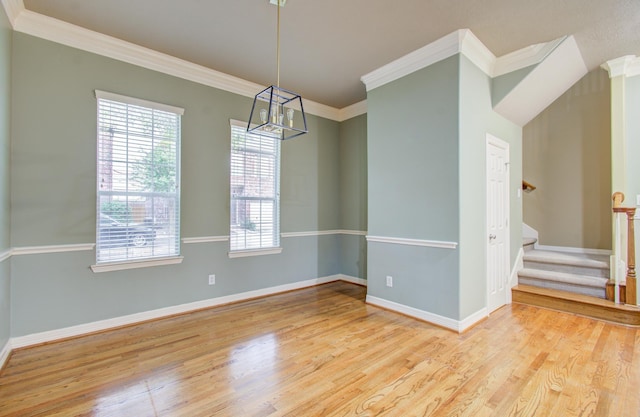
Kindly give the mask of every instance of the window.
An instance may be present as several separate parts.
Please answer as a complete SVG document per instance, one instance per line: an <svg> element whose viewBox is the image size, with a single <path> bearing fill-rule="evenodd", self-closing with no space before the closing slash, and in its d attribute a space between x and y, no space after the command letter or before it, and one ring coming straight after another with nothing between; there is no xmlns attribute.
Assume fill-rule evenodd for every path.
<svg viewBox="0 0 640 417"><path fill-rule="evenodd" d="M279 238L279 184L280 144L279 140L245 132L247 123L231 121L231 160L230 187L231 191L230 206L230 256L235 251L247 251L278 248L280 243Z"/></svg>
<svg viewBox="0 0 640 417"><path fill-rule="evenodd" d="M96 91L98 103L97 160L97 230L96 249L97 263L121 262L178 256L180 251L179 156L182 109L104 92Z"/></svg>

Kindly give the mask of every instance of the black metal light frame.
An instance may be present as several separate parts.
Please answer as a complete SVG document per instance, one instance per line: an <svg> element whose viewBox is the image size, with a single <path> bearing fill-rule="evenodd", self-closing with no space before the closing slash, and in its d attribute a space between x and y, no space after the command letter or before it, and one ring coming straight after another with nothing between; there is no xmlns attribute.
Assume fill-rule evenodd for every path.
<svg viewBox="0 0 640 417"><path fill-rule="evenodd" d="M296 93L277 86L272 85L260 92L255 96L248 123L247 132L255 133L282 140L287 140L308 133L306 117L304 110L301 96ZM291 120L284 120L284 115L285 109L294 109L295 118ZM261 119L259 115L261 109L267 109L267 114L266 121ZM255 116L259 120L254 120Z"/></svg>

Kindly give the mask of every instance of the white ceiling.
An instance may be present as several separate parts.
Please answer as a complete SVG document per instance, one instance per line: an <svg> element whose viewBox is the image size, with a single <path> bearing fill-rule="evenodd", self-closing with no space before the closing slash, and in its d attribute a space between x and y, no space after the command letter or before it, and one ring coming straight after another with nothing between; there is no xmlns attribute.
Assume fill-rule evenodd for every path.
<svg viewBox="0 0 640 417"><path fill-rule="evenodd" d="M640 55L640 0L307 0L289 0L281 12L281 86L299 93L306 99L340 109L366 99L366 91L361 76L461 28L469 28L498 57L527 46L553 40L564 35L574 35L587 68L591 70L608 60L627 55ZM276 7L263 0L23 0L26 9L124 40L263 85L275 84L276 79Z"/></svg>

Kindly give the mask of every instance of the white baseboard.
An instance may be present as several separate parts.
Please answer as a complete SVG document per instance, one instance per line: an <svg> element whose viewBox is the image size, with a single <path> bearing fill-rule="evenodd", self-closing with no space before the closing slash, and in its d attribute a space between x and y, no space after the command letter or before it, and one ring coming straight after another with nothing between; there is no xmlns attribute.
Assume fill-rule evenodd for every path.
<svg viewBox="0 0 640 417"><path fill-rule="evenodd" d="M4 347L0 350L0 370L2 369L9 358L10 355L12 350L12 345L11 340L8 340Z"/></svg>
<svg viewBox="0 0 640 417"><path fill-rule="evenodd" d="M539 237L538 233L539 232L528 225L524 223L522 223L522 237L525 238L533 238L537 241Z"/></svg>
<svg viewBox="0 0 640 417"><path fill-rule="evenodd" d="M330 276L313 279L225 296L188 303L114 318L53 330L12 338L9 344L10 350L88 334L157 319L178 314L183 314L193 311L246 300L304 288L341 280L361 285L366 285L366 280L338 274Z"/></svg>
<svg viewBox="0 0 640 417"><path fill-rule="evenodd" d="M338 274L339 280L340 280L351 283L364 286L367 286L367 280L365 279L355 277L342 274Z"/></svg>
<svg viewBox="0 0 640 417"><path fill-rule="evenodd" d="M506 292L506 304L512 304L512 295L511 288L515 287L518 283L518 273L524 266L523 262L524 252L523 248L520 248L512 269L511 272L508 285L508 288Z"/></svg>
<svg viewBox="0 0 640 417"><path fill-rule="evenodd" d="M488 316L486 307L460 321L411 307L391 301L368 295L367 294L366 301L367 303L393 311L431 323L460 333Z"/></svg>
<svg viewBox="0 0 640 417"><path fill-rule="evenodd" d="M550 251L555 251L573 253L579 254L600 255L611 255L611 250L599 249L582 248L572 247L556 246L542 245L536 244L534 249Z"/></svg>
<svg viewBox="0 0 640 417"><path fill-rule="evenodd" d="M524 267L523 261L524 253L523 248L520 248L511 272L509 282L509 288L515 287L518 283L518 271Z"/></svg>

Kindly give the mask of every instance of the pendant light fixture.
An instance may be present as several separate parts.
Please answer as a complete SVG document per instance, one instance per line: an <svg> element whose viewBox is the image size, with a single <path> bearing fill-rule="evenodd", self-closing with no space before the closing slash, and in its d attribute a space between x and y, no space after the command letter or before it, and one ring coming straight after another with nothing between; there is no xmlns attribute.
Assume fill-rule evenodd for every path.
<svg viewBox="0 0 640 417"><path fill-rule="evenodd" d="M277 139L286 140L307 133L307 125L301 95L280 87L280 8L285 6L286 0L270 0L270 3L276 5L277 9L277 46L276 50L277 72L277 84L264 89L255 96L246 131Z"/></svg>

